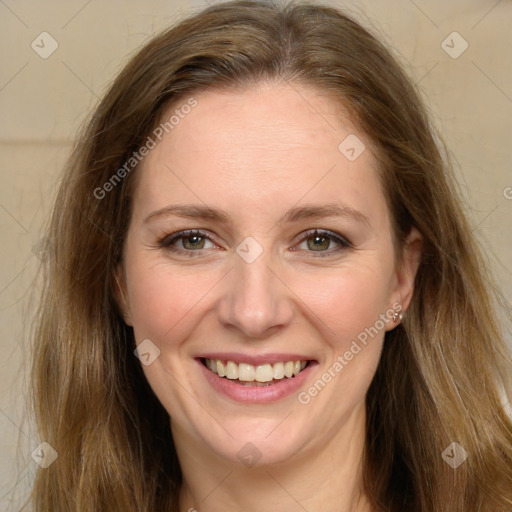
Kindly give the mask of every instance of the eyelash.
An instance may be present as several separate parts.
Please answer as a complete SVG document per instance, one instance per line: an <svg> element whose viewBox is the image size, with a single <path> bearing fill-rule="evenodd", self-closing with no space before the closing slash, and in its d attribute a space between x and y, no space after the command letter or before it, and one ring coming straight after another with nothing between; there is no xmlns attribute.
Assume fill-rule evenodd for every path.
<svg viewBox="0 0 512 512"><path fill-rule="evenodd" d="M203 249L194 250L180 249L172 246L181 239L193 236L199 236L215 243L215 238L211 236L205 231L195 229L193 230L184 230L166 236L159 241L159 246L177 254L183 254L189 257L197 257L199 252ZM353 247L352 243L337 233L331 231L319 229L312 229L300 234L302 235L297 243L299 244L311 238L316 236L329 239L339 244L338 248L334 250L330 249L326 251L306 251L314 254L314 257L325 257ZM298 249L291 249L295 251Z"/></svg>

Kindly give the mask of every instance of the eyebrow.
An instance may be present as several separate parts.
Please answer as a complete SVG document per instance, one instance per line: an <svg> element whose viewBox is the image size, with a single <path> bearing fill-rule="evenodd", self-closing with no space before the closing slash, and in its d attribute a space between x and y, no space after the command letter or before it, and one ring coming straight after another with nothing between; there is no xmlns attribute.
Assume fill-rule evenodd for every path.
<svg viewBox="0 0 512 512"><path fill-rule="evenodd" d="M286 223L293 223L304 219L334 217L341 217L350 218L360 223L370 226L370 222L367 216L360 211L341 203L328 203L321 205L307 205L290 209L278 220L277 224ZM215 221L222 224L227 224L231 221L229 214L223 210L211 208L205 205L189 205L178 204L174 205L169 205L153 212L146 217L144 223L174 215L179 217Z"/></svg>

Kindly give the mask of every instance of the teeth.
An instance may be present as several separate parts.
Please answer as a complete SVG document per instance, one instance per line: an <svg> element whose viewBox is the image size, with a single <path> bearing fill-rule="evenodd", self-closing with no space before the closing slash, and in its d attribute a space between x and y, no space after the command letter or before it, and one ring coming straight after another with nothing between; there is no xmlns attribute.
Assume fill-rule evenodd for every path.
<svg viewBox="0 0 512 512"><path fill-rule="evenodd" d="M239 373L239 368L237 364L231 361L228 361L226 367L226 377L229 379L238 379Z"/></svg>
<svg viewBox="0 0 512 512"><path fill-rule="evenodd" d="M253 379L259 382L269 382L273 380L273 369L271 365L269 364L263 364L265 365L260 365L256 367L255 378Z"/></svg>
<svg viewBox="0 0 512 512"><path fill-rule="evenodd" d="M284 370L285 376L289 378L293 376L294 362L292 361L287 361L284 366Z"/></svg>
<svg viewBox="0 0 512 512"><path fill-rule="evenodd" d="M216 364L214 360L213 362L214 364L217 368L217 372L220 377L224 377L226 376L226 372L225 367L222 361L218 360L217 359Z"/></svg>
<svg viewBox="0 0 512 512"><path fill-rule="evenodd" d="M248 364L242 363L240 363L238 369L238 378L240 381L244 381L248 382L256 380L255 379L255 370L254 366Z"/></svg>
<svg viewBox="0 0 512 512"><path fill-rule="evenodd" d="M283 379L285 375L284 370L284 363L282 362L278 362L273 365L273 378L276 379Z"/></svg>
<svg viewBox="0 0 512 512"><path fill-rule="evenodd" d="M299 374L307 366L307 361L296 361L278 362L274 364L264 364L255 366L247 363L236 363L232 361L226 361L210 359L205 359L205 364L212 372L217 374L221 377L225 377L231 380L238 380L244 382L252 382L267 383L273 380L280 380L286 377L290 378Z"/></svg>

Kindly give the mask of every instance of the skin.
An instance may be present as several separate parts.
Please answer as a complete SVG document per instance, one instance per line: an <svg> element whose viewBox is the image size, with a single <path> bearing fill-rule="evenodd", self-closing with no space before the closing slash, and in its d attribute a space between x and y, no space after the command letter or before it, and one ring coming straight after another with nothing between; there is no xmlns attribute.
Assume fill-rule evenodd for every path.
<svg viewBox="0 0 512 512"><path fill-rule="evenodd" d="M370 140L336 111L334 100L305 85L262 83L240 92L211 90L195 95L198 105L146 156L138 178L132 217L124 247L124 263L118 268L119 300L129 325L133 326L136 343L149 338L162 352L151 365L142 367L153 390L170 415L172 430L185 481L180 497L180 510L220 511L231 510L257 511L267 504L276 512L297 510L348 511L371 510L361 487L360 465L365 439L365 396L379 361L385 331L397 327L390 318L379 332L307 405L299 404L296 393L268 404L242 404L217 393L205 379L193 357L204 350L250 353L300 353L318 361L302 390L309 388L351 345L352 341L397 302L406 310L410 301L421 248L421 237L414 229L410 234L401 265L397 265L391 234L389 213L378 178ZM367 216L367 224L349 216L311 217L291 222L279 221L289 208L341 202ZM151 213L174 204L190 204L222 209L229 215L228 223L168 215L144 222ZM215 237L214 242L188 239L175 242L174 246L162 247L159 240L184 229L200 229ZM355 134L368 148L354 161L349 161L337 148L349 134ZM345 249L333 239L321 239L322 250L315 250L313 235L300 235L314 228L328 230L347 238L353 246ZM237 246L250 235L264 250L250 265L236 253ZM256 447L262 457L254 467L245 467L236 455L248 441Z"/></svg>

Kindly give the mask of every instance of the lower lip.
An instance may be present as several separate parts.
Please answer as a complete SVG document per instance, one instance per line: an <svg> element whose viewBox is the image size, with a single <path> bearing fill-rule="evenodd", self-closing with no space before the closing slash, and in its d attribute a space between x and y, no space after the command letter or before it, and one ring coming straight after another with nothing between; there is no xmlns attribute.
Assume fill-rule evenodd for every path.
<svg viewBox="0 0 512 512"><path fill-rule="evenodd" d="M265 403L274 402L292 394L298 390L307 378L310 373L317 364L316 362L311 362L296 376L292 378L284 378L277 383L267 386L258 386L242 385L224 377L220 377L205 367L201 360L196 360L207 380L215 390L223 394L236 401L247 403Z"/></svg>

